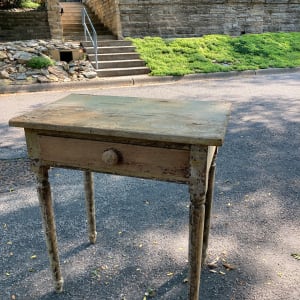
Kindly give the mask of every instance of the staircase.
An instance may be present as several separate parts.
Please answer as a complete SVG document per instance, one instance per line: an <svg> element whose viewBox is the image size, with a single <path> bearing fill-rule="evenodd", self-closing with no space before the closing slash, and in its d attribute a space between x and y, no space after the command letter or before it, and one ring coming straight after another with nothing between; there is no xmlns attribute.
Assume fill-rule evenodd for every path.
<svg viewBox="0 0 300 300"><path fill-rule="evenodd" d="M60 6L62 7L64 12L61 17L61 19L63 30L63 36L65 40L76 40L80 41L85 39L84 34L84 30L82 25L81 12L83 4L79 2L60 2ZM85 6L86 9L98 35L99 35L99 39L115 39L111 32L99 21L95 14L94 14Z"/></svg>
<svg viewBox="0 0 300 300"><path fill-rule="evenodd" d="M63 34L65 40L76 40L80 41L89 59L96 70L99 77L124 76L147 74L150 70L145 66L145 62L139 58L139 54L135 52L135 48L130 41L121 40L117 40L115 36L101 23L88 7L85 7L97 33L98 45L98 69L96 69L96 61L94 49L91 41L83 41L85 40L81 17L82 4L77 2L61 2L60 4L64 11L61 20L62 20Z"/></svg>

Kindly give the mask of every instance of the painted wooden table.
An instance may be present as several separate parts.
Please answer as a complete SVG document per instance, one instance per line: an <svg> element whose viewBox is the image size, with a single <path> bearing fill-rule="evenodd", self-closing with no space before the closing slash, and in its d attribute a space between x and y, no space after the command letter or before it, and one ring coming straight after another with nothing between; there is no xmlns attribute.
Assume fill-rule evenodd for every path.
<svg viewBox="0 0 300 300"><path fill-rule="evenodd" d="M99 172L189 184L190 195L189 232L189 300L199 300L199 291L201 266L205 260L208 241L217 147L223 144L231 104L222 102L182 101L159 99L150 99L127 97L99 96L72 94L63 99L10 120L10 126L23 127L25 131L27 147L33 170L37 178L37 188L50 262L56 290L63 291L63 279L61 273L54 216L48 172L50 167L61 167L79 169L84 171L89 239L92 244L96 241L96 227L93 188L93 171Z"/></svg>

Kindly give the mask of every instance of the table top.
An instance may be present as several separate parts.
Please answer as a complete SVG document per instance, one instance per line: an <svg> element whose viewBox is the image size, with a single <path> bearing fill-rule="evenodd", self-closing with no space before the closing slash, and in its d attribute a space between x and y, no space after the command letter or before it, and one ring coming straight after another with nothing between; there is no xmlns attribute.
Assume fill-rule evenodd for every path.
<svg viewBox="0 0 300 300"><path fill-rule="evenodd" d="M230 112L230 103L221 102L186 100L172 100L131 97L109 96L101 96L77 94L70 94L70 95L50 104L9 120L9 125L31 129L54 131L94 135L99 135L155 141L189 144L208 145L213 145L218 146L223 144L225 132Z"/></svg>

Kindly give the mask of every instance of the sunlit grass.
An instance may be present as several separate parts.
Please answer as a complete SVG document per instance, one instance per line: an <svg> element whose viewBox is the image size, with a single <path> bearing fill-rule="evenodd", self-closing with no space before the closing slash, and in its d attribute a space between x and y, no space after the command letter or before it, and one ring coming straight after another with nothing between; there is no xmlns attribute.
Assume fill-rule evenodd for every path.
<svg viewBox="0 0 300 300"><path fill-rule="evenodd" d="M276 33L248 34L237 37L232 37L225 35L208 35L198 38L188 38L164 39L157 37L150 37L131 39L136 47L141 56L146 62L151 71L151 75L183 75L197 73L220 72L239 70L250 70L272 68L295 67L300 66L300 32L294 32L292 33Z"/></svg>

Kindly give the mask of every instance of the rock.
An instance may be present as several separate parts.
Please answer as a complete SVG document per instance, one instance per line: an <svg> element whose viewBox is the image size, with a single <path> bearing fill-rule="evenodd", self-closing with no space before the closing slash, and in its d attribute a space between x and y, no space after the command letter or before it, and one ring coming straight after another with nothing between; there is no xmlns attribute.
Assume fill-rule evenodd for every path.
<svg viewBox="0 0 300 300"><path fill-rule="evenodd" d="M17 80L26 80L27 78L26 74L24 73L20 73L16 75L15 78Z"/></svg>
<svg viewBox="0 0 300 300"><path fill-rule="evenodd" d="M25 73L27 70L24 66L20 64L21 65L17 65L16 70L17 68L17 72L21 73Z"/></svg>
<svg viewBox="0 0 300 300"><path fill-rule="evenodd" d="M0 51L0 61L1 61L7 58L7 55L5 51Z"/></svg>
<svg viewBox="0 0 300 300"><path fill-rule="evenodd" d="M49 73L48 69L41 69L40 71L42 75L46 76L50 74Z"/></svg>
<svg viewBox="0 0 300 300"><path fill-rule="evenodd" d="M12 66L8 66L6 69L6 70L9 74L16 73L17 72L16 68Z"/></svg>
<svg viewBox="0 0 300 300"><path fill-rule="evenodd" d="M40 76L38 77L37 78L37 82L40 83L48 83L51 81L45 76Z"/></svg>
<svg viewBox="0 0 300 300"><path fill-rule="evenodd" d="M43 68L42 70L40 69L33 69L31 70L27 70L26 73L27 76L30 76L43 75ZM48 74L48 71L47 72Z"/></svg>
<svg viewBox="0 0 300 300"><path fill-rule="evenodd" d="M14 59L18 61L18 63L23 64L27 63L34 55L30 53L21 51L18 51L14 56L13 55Z"/></svg>
<svg viewBox="0 0 300 300"><path fill-rule="evenodd" d="M31 58L38 55L39 56L49 57L49 49L65 50L80 49L80 44L77 42L65 42L58 40L33 40L29 41L0 42L0 80L14 84L29 84L38 82L43 83L58 81L62 82L73 81L86 81L95 78L97 74L89 61L83 61L81 60L68 62L56 62L56 65L47 68L37 69L28 68L26 64Z"/></svg>
<svg viewBox="0 0 300 300"><path fill-rule="evenodd" d="M91 79L97 77L97 72L93 71L87 71L82 73L84 77L89 78L87 79Z"/></svg>
<svg viewBox="0 0 300 300"><path fill-rule="evenodd" d="M0 79L9 79L9 74L6 70L2 70L1 72L0 70Z"/></svg>
<svg viewBox="0 0 300 300"><path fill-rule="evenodd" d="M47 75L46 74L46 79L47 77L50 81L55 82L59 81L59 80L55 75L51 74Z"/></svg>
<svg viewBox="0 0 300 300"><path fill-rule="evenodd" d="M39 44L37 41L31 40L32 41L27 41L26 45L28 46L26 47L36 48L40 45Z"/></svg>
<svg viewBox="0 0 300 300"><path fill-rule="evenodd" d="M59 78L64 80L64 79L68 78L68 73L61 68L62 67L56 66L52 66L48 67L48 69L49 73L54 75Z"/></svg>

